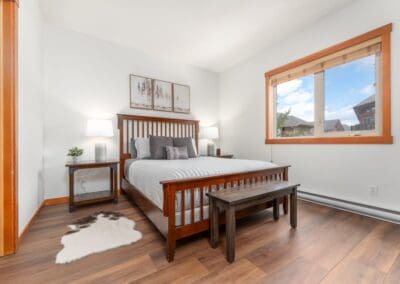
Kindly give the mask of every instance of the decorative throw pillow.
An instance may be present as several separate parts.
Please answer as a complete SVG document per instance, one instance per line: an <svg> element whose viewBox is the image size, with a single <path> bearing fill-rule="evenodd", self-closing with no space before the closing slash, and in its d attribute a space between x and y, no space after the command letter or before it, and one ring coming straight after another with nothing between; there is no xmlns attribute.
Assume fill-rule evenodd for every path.
<svg viewBox="0 0 400 284"><path fill-rule="evenodd" d="M173 139L172 137L154 136L150 136L150 147L151 159L167 159L166 148L168 146L173 146Z"/></svg>
<svg viewBox="0 0 400 284"><path fill-rule="evenodd" d="M189 158L194 158L198 156L197 153L196 146L193 138L189 137L185 137L183 138L173 138L173 145L176 147L182 147L186 145Z"/></svg>
<svg viewBox="0 0 400 284"><path fill-rule="evenodd" d="M135 145L137 153L137 159L150 159L151 157L150 146L150 142L149 138L139 138L135 139Z"/></svg>
<svg viewBox="0 0 400 284"><path fill-rule="evenodd" d="M167 146L166 147L167 159L169 160L184 159L188 159L188 151L186 146L179 147Z"/></svg>

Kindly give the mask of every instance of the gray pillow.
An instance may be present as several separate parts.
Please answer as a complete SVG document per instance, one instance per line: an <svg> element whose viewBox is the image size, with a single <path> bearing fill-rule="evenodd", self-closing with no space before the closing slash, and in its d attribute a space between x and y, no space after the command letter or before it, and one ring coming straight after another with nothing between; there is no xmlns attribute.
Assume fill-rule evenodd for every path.
<svg viewBox="0 0 400 284"><path fill-rule="evenodd" d="M143 136L143 138L139 138L135 139L135 146L137 154L137 159L149 159L151 158L150 147L150 142L148 137L144 138Z"/></svg>
<svg viewBox="0 0 400 284"><path fill-rule="evenodd" d="M169 146L173 146L173 139L172 137L154 136L150 136L150 147L151 159L167 159L166 147Z"/></svg>
<svg viewBox="0 0 400 284"><path fill-rule="evenodd" d="M135 144L135 139L131 138L130 144L131 150L131 157L132 159L136 159L137 157L137 150Z"/></svg>
<svg viewBox="0 0 400 284"><path fill-rule="evenodd" d="M179 147L167 146L166 145L167 160L186 159L188 159L188 151L186 146Z"/></svg>
<svg viewBox="0 0 400 284"><path fill-rule="evenodd" d="M173 146L176 147L182 147L186 146L189 158L196 158L197 156L197 152L194 145L193 140L193 138L189 137L186 137L182 138L173 138Z"/></svg>

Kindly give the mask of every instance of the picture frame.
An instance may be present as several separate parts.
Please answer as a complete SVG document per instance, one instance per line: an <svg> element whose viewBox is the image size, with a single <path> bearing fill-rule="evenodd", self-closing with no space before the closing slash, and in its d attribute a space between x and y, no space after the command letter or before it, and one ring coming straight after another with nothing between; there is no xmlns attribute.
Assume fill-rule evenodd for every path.
<svg viewBox="0 0 400 284"><path fill-rule="evenodd" d="M153 102L152 79L138 75L130 74L130 107L138 109L145 109L149 110L153 109Z"/></svg>
<svg viewBox="0 0 400 284"><path fill-rule="evenodd" d="M173 94L172 83L170 82L160 80L156 79L153 79L153 110L171 112L173 111Z"/></svg>
<svg viewBox="0 0 400 284"><path fill-rule="evenodd" d="M173 111L177 113L184 113L189 114L190 112L190 87L187 85L180 84L174 83L173 86Z"/></svg>

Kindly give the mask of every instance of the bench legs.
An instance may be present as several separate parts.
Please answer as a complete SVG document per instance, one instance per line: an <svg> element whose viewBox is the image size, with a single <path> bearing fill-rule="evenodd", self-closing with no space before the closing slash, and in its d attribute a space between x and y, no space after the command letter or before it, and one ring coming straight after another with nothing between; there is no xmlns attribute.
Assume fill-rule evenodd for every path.
<svg viewBox="0 0 400 284"><path fill-rule="evenodd" d="M290 195L290 221L292 228L296 228L297 226L297 189L294 189L292 193Z"/></svg>
<svg viewBox="0 0 400 284"><path fill-rule="evenodd" d="M218 220L219 216L219 212L215 199L211 198L210 201L210 212L209 216L210 220L210 239L211 247L215 249L218 245L219 235L219 224Z"/></svg>
<svg viewBox="0 0 400 284"><path fill-rule="evenodd" d="M279 209L279 201L278 199L274 199L273 202L273 214L274 220L279 220L279 214L280 216Z"/></svg>
<svg viewBox="0 0 400 284"><path fill-rule="evenodd" d="M225 212L226 220L226 247L227 260L230 264L235 260L235 236L236 224L235 209L233 206L227 208ZM218 246L219 236L219 210L214 199L210 198L210 243L212 248L216 248Z"/></svg>
<svg viewBox="0 0 400 284"><path fill-rule="evenodd" d="M230 264L234 261L235 257L235 237L236 231L235 233L236 225L235 212L235 208L233 207L228 207L226 211L226 244L227 260Z"/></svg>
<svg viewBox="0 0 400 284"><path fill-rule="evenodd" d="M285 215L288 214L288 196L284 196L283 199L283 210Z"/></svg>

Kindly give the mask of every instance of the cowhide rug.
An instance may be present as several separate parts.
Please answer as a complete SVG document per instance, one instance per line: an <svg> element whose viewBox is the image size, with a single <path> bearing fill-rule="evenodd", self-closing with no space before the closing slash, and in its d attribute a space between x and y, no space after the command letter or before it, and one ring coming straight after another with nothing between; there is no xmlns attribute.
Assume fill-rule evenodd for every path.
<svg viewBox="0 0 400 284"><path fill-rule="evenodd" d="M121 213L107 212L99 212L79 220L75 223L69 226L70 230L61 238L61 244L65 247L56 255L56 263L61 264L68 263L92 254L105 251L114 248L134 243L142 238L142 234L138 231L134 230L135 222L126 218Z"/></svg>

